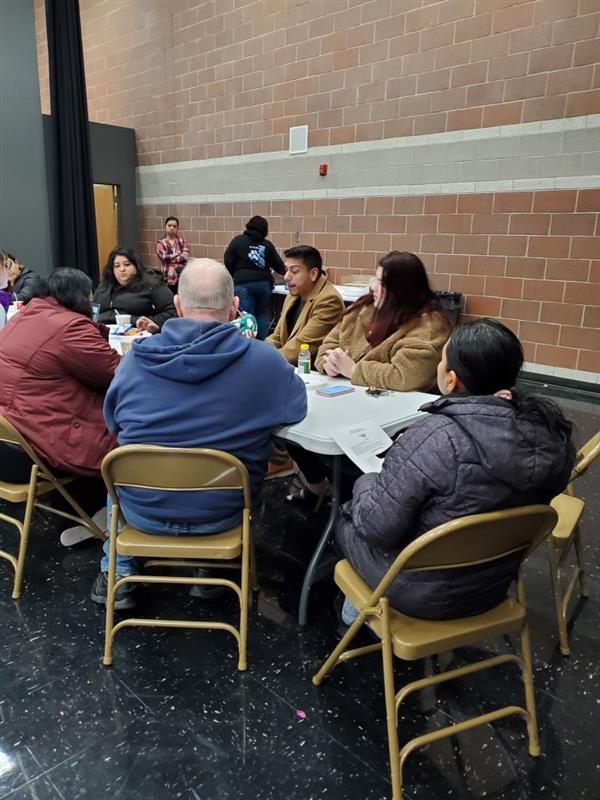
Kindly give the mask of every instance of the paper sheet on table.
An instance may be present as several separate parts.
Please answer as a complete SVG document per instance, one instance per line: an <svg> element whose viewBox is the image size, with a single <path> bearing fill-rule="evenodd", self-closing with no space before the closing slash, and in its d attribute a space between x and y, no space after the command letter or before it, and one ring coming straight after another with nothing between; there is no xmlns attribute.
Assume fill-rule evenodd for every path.
<svg viewBox="0 0 600 800"><path fill-rule="evenodd" d="M357 424L336 429L331 434L334 440L342 450L359 468L363 473L372 472L380 472L383 464L383 459L376 457L392 446L392 440L374 421L366 421Z"/></svg>

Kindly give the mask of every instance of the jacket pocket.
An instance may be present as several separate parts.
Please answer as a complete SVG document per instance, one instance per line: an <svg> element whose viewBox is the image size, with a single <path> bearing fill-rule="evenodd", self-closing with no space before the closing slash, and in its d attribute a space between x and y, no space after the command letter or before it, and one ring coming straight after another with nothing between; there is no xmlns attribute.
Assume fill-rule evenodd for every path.
<svg viewBox="0 0 600 800"><path fill-rule="evenodd" d="M70 464L74 467L82 467L86 469L99 469L100 463L104 455L102 445L106 437L106 431L104 427L87 421L76 419L72 422L67 439L69 451L67 455Z"/></svg>

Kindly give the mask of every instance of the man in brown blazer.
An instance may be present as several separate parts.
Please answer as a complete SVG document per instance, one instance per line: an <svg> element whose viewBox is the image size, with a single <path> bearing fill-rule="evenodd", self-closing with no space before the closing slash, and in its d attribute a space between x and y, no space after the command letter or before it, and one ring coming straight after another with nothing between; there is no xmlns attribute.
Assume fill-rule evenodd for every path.
<svg viewBox="0 0 600 800"><path fill-rule="evenodd" d="M299 245L284 251L285 277L289 292L285 300L281 314L275 330L266 340L279 350L284 357L292 364L296 364L301 344L309 344L313 366L320 346L324 338L340 319L344 308L342 298L323 272L321 255L316 248L306 245Z"/></svg>

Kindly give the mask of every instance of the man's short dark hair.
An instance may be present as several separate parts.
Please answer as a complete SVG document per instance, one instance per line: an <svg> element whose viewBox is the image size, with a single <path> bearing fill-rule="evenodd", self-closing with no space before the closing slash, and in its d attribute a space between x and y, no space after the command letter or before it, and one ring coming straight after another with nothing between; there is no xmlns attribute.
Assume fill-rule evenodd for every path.
<svg viewBox="0 0 600 800"><path fill-rule="evenodd" d="M322 258L320 252L314 247L306 245L297 245L297 246L284 250L284 256L287 258L292 258L301 260L308 269L318 268L320 275L322 272Z"/></svg>

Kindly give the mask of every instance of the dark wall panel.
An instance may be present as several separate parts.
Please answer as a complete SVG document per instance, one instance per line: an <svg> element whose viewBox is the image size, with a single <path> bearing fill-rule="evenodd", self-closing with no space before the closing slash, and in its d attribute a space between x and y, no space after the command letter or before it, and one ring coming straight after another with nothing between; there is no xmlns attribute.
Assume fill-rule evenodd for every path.
<svg viewBox="0 0 600 800"><path fill-rule="evenodd" d="M38 79L33 0L0 0L0 246L12 252L24 263L44 274L49 272L53 264L46 175L44 141Z"/></svg>
<svg viewBox="0 0 600 800"><path fill-rule="evenodd" d="M135 169L136 159L135 134L133 130L126 128L95 123L90 123L90 141L93 179L95 183L105 183L119 186L119 216L120 246L137 249L138 235L136 200L136 178ZM57 191L57 173L55 163L49 157L48 162L48 184L51 203L51 219ZM44 131L46 143L46 149L49 154L54 152L54 125L52 117L44 115Z"/></svg>
<svg viewBox="0 0 600 800"><path fill-rule="evenodd" d="M119 245L137 250L138 244L138 232L136 198L136 147L134 130L126 128L102 124L90 123L90 138L93 179L95 183L113 184L120 186L120 216L119 220L120 240Z"/></svg>

